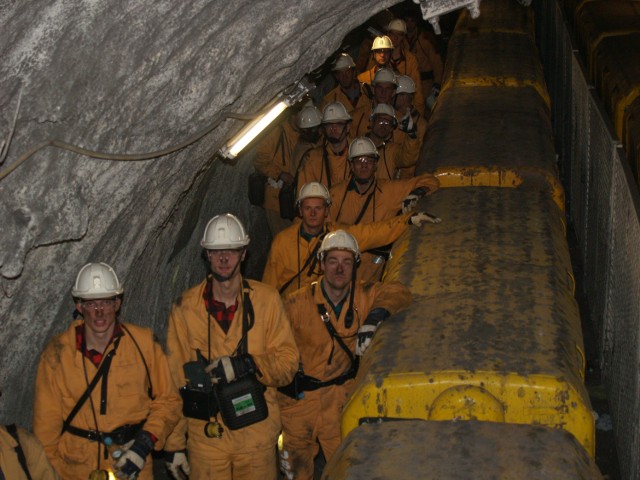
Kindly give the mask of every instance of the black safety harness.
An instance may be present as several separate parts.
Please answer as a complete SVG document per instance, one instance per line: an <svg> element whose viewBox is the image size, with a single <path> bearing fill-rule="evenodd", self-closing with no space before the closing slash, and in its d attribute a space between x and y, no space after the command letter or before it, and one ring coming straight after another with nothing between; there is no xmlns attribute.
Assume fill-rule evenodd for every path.
<svg viewBox="0 0 640 480"><path fill-rule="evenodd" d="M113 358L116 354L122 336L115 338L113 349L109 351L103 360L98 370L82 395L78 400L76 404L63 422L61 434L66 432L79 437L96 442L104 443L105 438L109 437L116 444L122 445L135 438L138 432L140 432L146 420L144 420L136 424L126 424L110 432L102 432L98 430L89 430L76 427L70 424L85 403L90 397L98 382L102 379L101 389L100 414L104 416L107 412L107 397L108 375ZM132 340L142 359L145 368L149 386L147 393L150 399L154 399L152 382L147 362L137 342L125 325L119 324Z"/></svg>
<svg viewBox="0 0 640 480"><path fill-rule="evenodd" d="M305 261L301 268L299 268L297 273L284 284L279 289L280 295L290 286L292 282L299 278L304 271L308 268L307 277L313 275L315 267L317 263L317 253L325 236L326 236L328 232L325 228L325 231L318 238L316 245ZM299 240L298 243L298 263L300 258L299 245ZM300 236L300 230L298 230L298 236ZM300 283L298 280L298 287L300 287Z"/></svg>
<svg viewBox="0 0 640 480"><path fill-rule="evenodd" d="M299 391L312 391L332 385L342 385L348 380L355 378L359 367L359 357L354 355L337 332L331 322L331 318L323 302L316 305L318 313L332 340L337 342L340 347L344 350L351 362L349 368L342 374L330 380L323 381L311 376L307 375L300 369L296 374L295 382ZM294 397L288 386L277 389L281 392ZM314 282L311 287L311 295L315 297L315 290L318 282ZM328 361L330 365L333 352L333 347Z"/></svg>
<svg viewBox="0 0 640 480"><path fill-rule="evenodd" d="M16 424L5 425L7 432L16 440L17 444L14 450L17 456L19 462L28 480L32 480L32 476L30 474L24 452L21 446L20 441L18 434ZM1 469L0 470L0 478L4 479Z"/></svg>

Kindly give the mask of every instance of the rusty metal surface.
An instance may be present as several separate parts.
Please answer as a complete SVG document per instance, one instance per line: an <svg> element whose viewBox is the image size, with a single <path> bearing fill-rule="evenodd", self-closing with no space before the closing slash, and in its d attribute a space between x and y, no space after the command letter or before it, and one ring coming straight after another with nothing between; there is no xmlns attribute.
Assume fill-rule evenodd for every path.
<svg viewBox="0 0 640 480"><path fill-rule="evenodd" d="M480 6L481 14L478 18L473 19L467 10L462 11L455 28L456 32L496 31L522 33L534 38L533 24L533 10L529 7L525 7L512 0L483 0Z"/></svg>
<svg viewBox="0 0 640 480"><path fill-rule="evenodd" d="M533 87L549 107L550 103L542 68L534 41L529 35L516 33L486 31L485 32L461 34L457 32L449 41L447 53L447 59L443 75L442 90L461 85L473 86L502 85L516 88L527 86Z"/></svg>
<svg viewBox="0 0 640 480"><path fill-rule="evenodd" d="M497 87L455 87L442 93L430 122L429 132L422 151L422 159L416 172L436 172L440 175L458 175L463 169L465 178L471 177L474 181L460 184L491 185L496 183L483 183L482 178L486 171L493 171L509 180L500 186L516 186L545 191L556 198L559 205L564 205L564 191L558 179L551 126L545 105L533 89L527 88L510 89Z"/></svg>
<svg viewBox="0 0 640 480"><path fill-rule="evenodd" d="M355 427L359 419L368 416L430 419L465 418L548 425L569 430L592 455L594 448L594 421L583 379L585 364L579 312L574 298L569 255L561 212L545 193L526 190L463 187L442 189L424 201L420 208L442 217L443 223L412 231L395 243L385 279L401 281L411 289L415 299L409 309L391 318L379 329L367 355L362 360L354 395L345 409L342 426L343 434Z"/></svg>
<svg viewBox="0 0 640 480"><path fill-rule="evenodd" d="M523 479L540 480L603 479L598 468L572 436L563 431L537 426L492 423L488 422L446 422L396 421L362 426L350 434L331 461L327 465L322 476L323 480L361 480L432 479L436 480Z"/></svg>
<svg viewBox="0 0 640 480"><path fill-rule="evenodd" d="M557 342L581 340L579 313L572 295L571 264L560 213L545 195L537 192L490 188L442 189L421 206L444 220L441 224L413 231L394 247L385 278L400 281L409 286L415 297L414 306L396 320L406 327L406 336L387 331L384 338L397 344L388 349L389 357L381 356L377 363L383 369L392 370L401 356L410 355L414 345L402 343L415 337L442 340L429 343L428 348L414 353L420 357L420 367L425 370L455 369L476 370L494 370L498 364L501 371L528 374L568 370L574 371L575 363L569 364ZM421 335L415 335L415 328L422 330Z"/></svg>

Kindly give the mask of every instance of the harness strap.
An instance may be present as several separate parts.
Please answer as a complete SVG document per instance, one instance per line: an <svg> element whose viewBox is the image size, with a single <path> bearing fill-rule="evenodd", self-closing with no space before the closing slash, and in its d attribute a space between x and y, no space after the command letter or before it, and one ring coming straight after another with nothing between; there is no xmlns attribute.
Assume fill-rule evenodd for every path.
<svg viewBox="0 0 640 480"><path fill-rule="evenodd" d="M16 440L17 444L15 450L19 462L28 480L32 480L27 464L23 449L22 449L17 430L16 424L10 424L5 427L8 433Z"/></svg>
<svg viewBox="0 0 640 480"><path fill-rule="evenodd" d="M322 241L328 232L325 231L318 239L318 241L316 245L311 253L307 258L304 264L295 275L291 278L278 290L281 295L290 285L295 279L299 277L304 270L313 262L312 268L310 268L307 276L311 276L314 268L317 261L317 253L321 245Z"/></svg>
<svg viewBox="0 0 640 480"><path fill-rule="evenodd" d="M67 417L63 422L61 434L67 430L70 424L89 397L102 377L104 377L102 393L104 398L101 402L101 413L103 408L102 403L104 400L106 410L106 388L104 384L106 384L107 374L114 356L119 345L120 339L123 337L117 337L114 343L114 348L107 354L95 375L85 391L79 399L76 404Z"/></svg>

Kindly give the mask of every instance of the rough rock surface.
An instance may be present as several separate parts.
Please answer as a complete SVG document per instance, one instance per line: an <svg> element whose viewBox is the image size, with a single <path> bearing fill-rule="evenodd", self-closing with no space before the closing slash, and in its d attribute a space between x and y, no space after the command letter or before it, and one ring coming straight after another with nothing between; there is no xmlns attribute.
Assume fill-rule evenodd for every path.
<svg viewBox="0 0 640 480"><path fill-rule="evenodd" d="M261 209L249 206L246 197L246 176L252 167L246 156L232 166L221 163L213 155L242 123L225 118L230 112L254 112L281 90L324 62L339 45L345 34L394 1L315 0L211 1L196 0L174 1L63 0L48 2L5 0L0 3L0 143L8 147L6 158L0 156L0 175L32 147L55 138L95 151L123 154L151 152L171 147L210 125L218 125L209 134L181 151L155 159L135 162L100 160L47 146L0 181L0 390L0 421L30 425L35 370L39 352L51 336L67 328L73 307L69 291L80 267L90 261L104 261L115 267L126 289L123 317L128 321L152 327L163 338L168 311L173 298L205 275L198 241L207 220L215 214L231 210L245 222L253 238L246 274L258 276L269 239Z"/></svg>

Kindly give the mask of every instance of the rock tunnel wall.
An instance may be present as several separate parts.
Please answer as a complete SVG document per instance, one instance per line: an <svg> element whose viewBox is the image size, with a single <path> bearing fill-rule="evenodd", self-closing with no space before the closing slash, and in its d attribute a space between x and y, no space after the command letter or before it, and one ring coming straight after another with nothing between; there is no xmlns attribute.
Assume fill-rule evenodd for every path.
<svg viewBox="0 0 640 480"><path fill-rule="evenodd" d="M33 388L38 356L48 339L68 326L73 308L70 291L79 267L90 261L105 261L114 267L126 289L122 319L154 328L162 339L171 302L180 292L203 277L205 270L198 242L207 219L218 213L233 211L245 222L253 239L246 274L258 275L270 240L261 210L247 205L246 176L252 167L246 158L232 167L214 159L214 154L242 123L225 118L230 112L253 113L278 92L324 62L339 45L345 34L396 1L323 0L217 1L170 1L64 0L45 2L6 0L0 4L0 142L8 152L0 158L0 175L34 146L55 138L92 150L122 154L152 152L175 145L209 125L218 124L207 136L174 154L138 162L99 160L51 147L40 150L0 181L0 366L0 421L30 425Z"/></svg>

